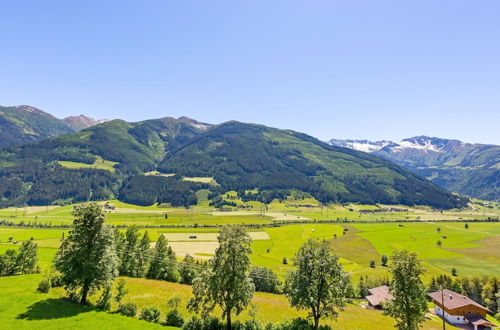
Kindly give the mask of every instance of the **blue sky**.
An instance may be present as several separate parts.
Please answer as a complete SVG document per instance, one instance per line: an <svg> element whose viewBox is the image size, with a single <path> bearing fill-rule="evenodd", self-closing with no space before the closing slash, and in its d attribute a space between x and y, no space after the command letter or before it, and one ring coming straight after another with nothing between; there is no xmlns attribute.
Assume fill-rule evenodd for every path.
<svg viewBox="0 0 500 330"><path fill-rule="evenodd" d="M449 0L431 1L279 1L151 0L138 1L17 1L3 1L0 6L0 105L30 104L60 117L82 113L97 118L120 118L131 121L170 116L188 116L204 122L217 123L233 119L301 131L322 139L337 138L399 139L421 134L460 139L469 142L500 143L500 0L471 1Z"/></svg>

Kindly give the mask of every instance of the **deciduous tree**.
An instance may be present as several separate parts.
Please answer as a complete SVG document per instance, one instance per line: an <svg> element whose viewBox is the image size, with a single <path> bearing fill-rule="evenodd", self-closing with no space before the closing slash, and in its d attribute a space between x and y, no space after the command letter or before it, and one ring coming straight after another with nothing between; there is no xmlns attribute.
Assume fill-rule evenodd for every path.
<svg viewBox="0 0 500 330"><path fill-rule="evenodd" d="M232 313L238 315L250 302L254 292L254 284L249 276L250 266L250 260L248 254L251 252L250 247L251 239L243 226L237 225L230 225L222 228L218 238L219 246L216 250L214 258L210 262L206 270L201 273L199 277L194 280L193 285L193 296L188 303L188 309L193 312L201 312L205 316L212 312L217 305L221 308L223 316L226 320L227 329L231 329Z"/></svg>
<svg viewBox="0 0 500 330"><path fill-rule="evenodd" d="M73 222L73 227L70 231L68 236L62 243L55 260L56 269L61 273L61 280L71 297L79 297L81 303L86 303L89 294L105 285L114 279L118 274L117 266L118 262L115 249L113 233L110 227L104 224L105 216L101 207L95 203L92 203L80 206L76 206L73 213L75 218Z"/></svg>
<svg viewBox="0 0 500 330"><path fill-rule="evenodd" d="M397 252L392 256L391 261L390 270L392 274L392 279L390 285L391 293L394 297L394 300L385 303L386 313L391 316L396 320L396 327L401 330L416 330L424 320L424 316L427 308L425 288L421 278L425 271L420 261L414 253L403 250Z"/></svg>
<svg viewBox="0 0 500 330"><path fill-rule="evenodd" d="M339 312L344 308L346 300L346 296L350 280L348 274L344 272L337 256L333 254L330 246L327 242L314 239L310 239L304 243L295 256L293 262L297 269L289 272L286 277L285 286L285 293L292 306L300 310L308 310L311 318L313 318L315 330L319 327L319 322L322 317L336 318Z"/></svg>

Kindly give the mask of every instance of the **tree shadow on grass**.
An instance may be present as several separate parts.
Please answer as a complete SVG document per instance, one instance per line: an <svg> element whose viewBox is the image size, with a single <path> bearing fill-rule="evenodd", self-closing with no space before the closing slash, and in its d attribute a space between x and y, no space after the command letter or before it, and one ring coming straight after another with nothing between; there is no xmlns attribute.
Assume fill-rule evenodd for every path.
<svg viewBox="0 0 500 330"><path fill-rule="evenodd" d="M40 301L39 301L29 306L27 310L23 313L18 315L16 319L35 320L43 320L65 318L72 317L82 313L88 312L94 310L91 307L83 305L72 303L64 299L58 299L52 298Z"/></svg>

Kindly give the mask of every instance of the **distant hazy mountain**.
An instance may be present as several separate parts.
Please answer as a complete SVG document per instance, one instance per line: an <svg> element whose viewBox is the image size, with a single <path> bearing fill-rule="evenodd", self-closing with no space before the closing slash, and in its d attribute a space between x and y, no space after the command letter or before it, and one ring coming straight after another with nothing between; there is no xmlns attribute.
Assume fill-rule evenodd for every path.
<svg viewBox="0 0 500 330"><path fill-rule="evenodd" d="M100 122L84 116L74 117L69 117L61 120L41 110L31 106L23 105L19 106L4 107L0 106L0 148L16 145L35 142L64 134L71 133L96 124Z"/></svg>
<svg viewBox="0 0 500 330"><path fill-rule="evenodd" d="M329 141L331 145L341 146L378 155L397 163L432 181L443 188L466 195L483 199L500 201L500 146L494 145L464 143L458 140L453 140L423 136L418 136L402 140L399 144L391 141L343 140L337 140L333 139Z"/></svg>
<svg viewBox="0 0 500 330"><path fill-rule="evenodd" d="M71 116L63 119L62 121L67 125L73 129L74 131L78 131L92 126L108 121L106 119L96 120L92 118L88 117L84 115L80 115L78 116Z"/></svg>

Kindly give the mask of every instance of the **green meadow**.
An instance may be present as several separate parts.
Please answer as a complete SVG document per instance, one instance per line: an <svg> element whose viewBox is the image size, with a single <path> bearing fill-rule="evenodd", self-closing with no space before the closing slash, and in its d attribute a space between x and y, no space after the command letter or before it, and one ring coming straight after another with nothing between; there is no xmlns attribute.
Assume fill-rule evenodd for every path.
<svg viewBox="0 0 500 330"><path fill-rule="evenodd" d="M7 329L118 329L122 328L131 329L176 329L171 327L166 327L113 313L96 311L92 306L85 306L69 302L63 298L64 294L62 288L54 288L50 293L46 294L36 292L36 287L43 275L22 275L0 278L0 311L1 327ZM190 315L185 308L187 301L191 295L191 286L167 282L135 278L125 278L129 292L123 302L133 302L137 304L139 310L148 306L156 306L162 311L162 322L168 309L166 303L168 299L175 296L181 298L180 312L186 317ZM329 324L335 329L369 329L380 330L393 328L394 324L393 320L379 311L361 308L354 301L345 308L336 321L324 320L324 324ZM257 310L257 320L262 323L278 322L297 317L305 316L305 312L299 312L291 308L284 296L264 293L256 293L252 301ZM434 317L430 317L424 324L425 329L440 329L440 322ZM246 320L251 318L248 311L244 311L236 318L240 320ZM96 294L92 299L93 304L96 300ZM213 314L219 316L217 309ZM117 306L113 305L112 310L116 310Z"/></svg>
<svg viewBox="0 0 500 330"><path fill-rule="evenodd" d="M436 211L429 208L379 205L334 205L322 206L314 200L307 199L276 201L266 206L258 202L235 202L242 207L219 210L211 208L206 200L191 208L175 208L165 204L141 207L113 200L107 202L107 222L114 225L128 226L137 225L142 233L147 230L152 241L157 241L161 234L185 234L186 238L171 241L172 247L182 246L182 251L189 250L192 243L194 257L205 260L213 254L203 250L205 245L214 248L215 236L221 225L234 223L252 225L248 230L263 238L252 242L251 260L253 265L271 268L281 280L293 265L294 254L309 237L327 240L335 253L339 256L344 269L350 273L355 284L361 275L375 278L388 277L388 269L380 264L382 255L391 255L394 250L405 249L417 253L427 270L424 280L439 274L451 274L451 269L456 268L459 276L500 275L500 223L466 221L473 219L481 220L497 218L500 214L498 204L488 207L474 203L464 210ZM0 319L6 328L40 329L97 328L102 329L131 328L160 328L160 326L142 321L137 318L127 318L116 314L95 311L92 307L76 305L62 299L63 291L59 287L46 294L36 293L36 286L42 275L24 275L0 278ZM68 229L3 226L0 230L0 253L20 247L22 241L34 238L39 247L39 263L42 273L49 270L63 235L67 235ZM126 278L130 292L125 300L137 303L139 308L155 305L159 307L164 315L167 311L166 300L178 295L182 301L181 312L188 317L185 305L192 292L189 286L161 281ZM32 222L55 225L71 225L73 205L0 209L0 220L7 220L18 224ZM393 327L393 320L379 312L359 307L359 302L353 301L339 317L338 321L325 322L338 329L387 329ZM261 323L276 322L305 315L290 308L284 296L256 292L253 302L257 307L257 318ZM440 323L435 319L428 319L424 329L440 329ZM237 318L244 321L250 317L246 310ZM189 235L198 235L200 239L192 241ZM236 198L230 191L225 199ZM375 267L370 267L370 260L375 260ZM333 223L320 223L319 220L328 220ZM453 220L457 222L443 222L438 220Z"/></svg>

